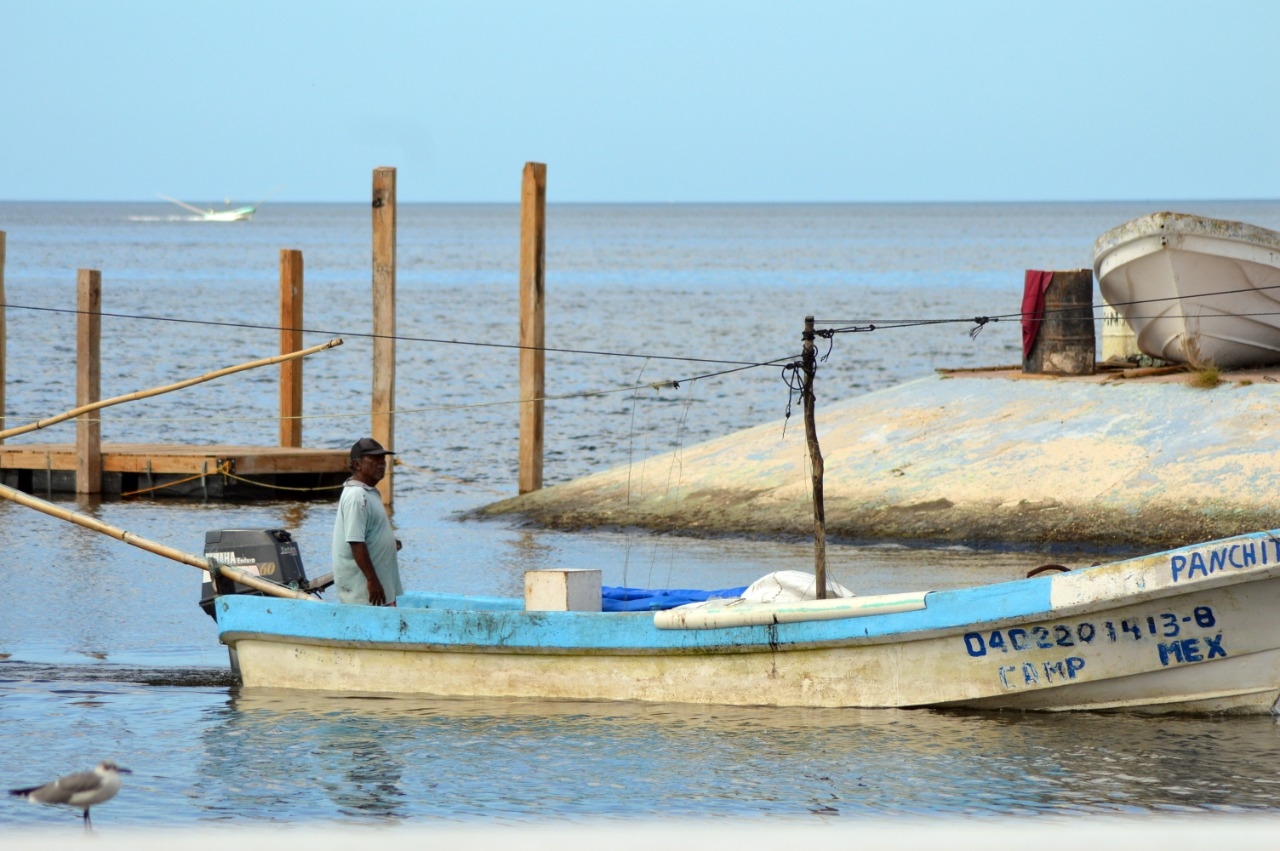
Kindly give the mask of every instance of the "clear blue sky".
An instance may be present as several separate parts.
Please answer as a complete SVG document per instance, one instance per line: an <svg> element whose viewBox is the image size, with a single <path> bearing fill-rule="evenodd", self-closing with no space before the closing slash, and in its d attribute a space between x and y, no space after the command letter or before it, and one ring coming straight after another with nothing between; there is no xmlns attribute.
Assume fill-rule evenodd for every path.
<svg viewBox="0 0 1280 851"><path fill-rule="evenodd" d="M1101 0L991 2L669 0L365 2L3 0L0 4L0 200L154 200L158 192L193 201L253 201L279 187L276 201L364 201L374 166L397 166L400 201L515 201L524 161L546 162L550 202L1280 199L1280 2Z"/></svg>

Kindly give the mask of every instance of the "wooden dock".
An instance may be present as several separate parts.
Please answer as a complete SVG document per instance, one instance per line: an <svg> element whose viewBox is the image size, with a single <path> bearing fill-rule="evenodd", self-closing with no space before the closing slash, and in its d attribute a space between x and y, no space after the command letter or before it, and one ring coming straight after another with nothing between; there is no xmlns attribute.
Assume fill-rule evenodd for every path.
<svg viewBox="0 0 1280 851"><path fill-rule="evenodd" d="M102 279L100 270L80 269L77 274L76 361L76 408L37 423L7 428L4 392L8 378L4 277L6 237L0 230L0 483L31 494L61 492L131 496L145 495L229 499L286 499L335 498L349 474L349 449L309 449L303 447L302 356L341 344L341 339L303 350L303 260L301 250L280 249L279 355L170 385L104 400L101 396L101 363ZM97 410L107 405L130 402L242 370L279 362L279 446L133 444L103 442ZM369 433L389 447L394 445L395 223L395 168L379 168L374 171L374 335L378 340L371 372L375 380L369 430L351 434L352 440ZM75 416L76 441L68 443L5 443L7 439ZM390 469L381 486L384 504L392 504Z"/></svg>
<svg viewBox="0 0 1280 851"><path fill-rule="evenodd" d="M73 492L78 494L143 495L228 499L289 498L333 498L349 474L348 449L308 449L302 447L302 357L342 344L340 339L305 349L297 348L301 334L301 256L295 249L281 251L281 309L282 315L281 354L167 385L103 400L100 395L101 275L95 270L79 270L77 285L77 408L37 422L0 430L0 440L75 418L76 440L68 443L0 443L0 483L27 493ZM103 442L97 411L106 406L134 401L248 369L278 363L281 371L280 392L281 446L137 444Z"/></svg>
<svg viewBox="0 0 1280 851"><path fill-rule="evenodd" d="M35 428L76 417L75 443L7 444L6 439L31 431L29 422L15 429L6 417L7 350L4 281L6 234L0 230L0 483L31 493L70 492L80 494L157 495L226 498L334 498L349 473L347 449L303 449L302 360L280 362L279 406L280 446L183 445L104 443L101 422L92 412L105 405L131 401L259 364L246 364L196 379L105 401L101 399L101 350L102 282L100 270L80 269L77 274L76 409L35 424ZM519 441L520 493L542 488L544 334L546 165L527 162L522 179L520 265L520 385L522 398ZM373 263L372 289L374 353L371 367L372 391L369 427L350 434L352 441L366 434L394 448L396 298L396 169L381 166L374 170L372 199ZM280 249L280 359L306 355L303 345L303 260L301 250ZM379 487L384 504L392 505L394 470L389 468Z"/></svg>
<svg viewBox="0 0 1280 851"><path fill-rule="evenodd" d="M161 444L129 444L105 442L101 446L102 493L116 495L141 495L225 498L333 498L348 475L348 450L224 445L188 446ZM75 443L24 444L0 444L0 482L28 493L74 492L77 458Z"/></svg>

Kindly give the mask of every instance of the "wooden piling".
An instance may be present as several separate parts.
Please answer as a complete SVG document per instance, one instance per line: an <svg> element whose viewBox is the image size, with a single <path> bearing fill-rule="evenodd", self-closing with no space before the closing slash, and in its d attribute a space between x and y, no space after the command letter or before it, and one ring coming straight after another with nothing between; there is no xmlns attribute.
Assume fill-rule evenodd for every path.
<svg viewBox="0 0 1280 851"><path fill-rule="evenodd" d="M287 354L301 349L303 344L303 257L301 251L293 249L280 249L280 354ZM280 363L280 421L279 430L280 446L298 448L302 446L303 373L303 359L297 358Z"/></svg>
<svg viewBox="0 0 1280 851"><path fill-rule="evenodd" d="M4 276L6 253L6 235L4 231L0 231L0 432L6 428L6 405L5 392L7 380L7 338L6 324L7 304L4 288ZM0 444L4 440L0 438Z"/></svg>
<svg viewBox="0 0 1280 851"><path fill-rule="evenodd" d="M79 269L77 279L77 380L76 387L77 407L94 404L100 400L101 289L101 274L99 270ZM96 494L101 492L102 476L100 415L96 412L81 414L77 421L75 489L77 494Z"/></svg>
<svg viewBox="0 0 1280 851"><path fill-rule="evenodd" d="M394 433L395 336L396 242L396 168L379 166L373 173L372 206L373 254L372 267L373 303L373 382L371 427L372 437L388 449L395 450ZM378 486L385 506L391 506L393 499L394 464L388 464L384 478Z"/></svg>
<svg viewBox="0 0 1280 851"><path fill-rule="evenodd" d="M546 164L529 162L524 165L521 199L521 234L519 268L520 304L519 365L520 409L518 455L518 493L523 494L542 488L545 378L545 214Z"/></svg>

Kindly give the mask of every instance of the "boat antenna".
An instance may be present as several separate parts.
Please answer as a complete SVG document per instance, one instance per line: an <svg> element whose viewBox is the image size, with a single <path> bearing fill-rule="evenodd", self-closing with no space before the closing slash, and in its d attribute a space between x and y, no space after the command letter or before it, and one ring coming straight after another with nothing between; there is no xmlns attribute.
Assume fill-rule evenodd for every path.
<svg viewBox="0 0 1280 851"><path fill-rule="evenodd" d="M818 599L825 599L827 594L825 536L825 518L823 488L824 465L816 430L814 381L816 373L816 364L814 316L806 316L803 335L802 368L803 376L801 394L807 443L811 465L814 520L815 575L816 595Z"/></svg>

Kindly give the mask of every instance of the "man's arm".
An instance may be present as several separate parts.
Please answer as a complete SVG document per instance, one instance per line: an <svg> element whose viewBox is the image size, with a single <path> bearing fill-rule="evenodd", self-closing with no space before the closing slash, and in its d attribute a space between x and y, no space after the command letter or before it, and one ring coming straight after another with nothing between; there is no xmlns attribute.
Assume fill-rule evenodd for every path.
<svg viewBox="0 0 1280 851"><path fill-rule="evenodd" d="M366 579L370 604L376 606L382 606L387 604L385 592L374 567L366 543L362 541L350 541L349 544L354 560Z"/></svg>

